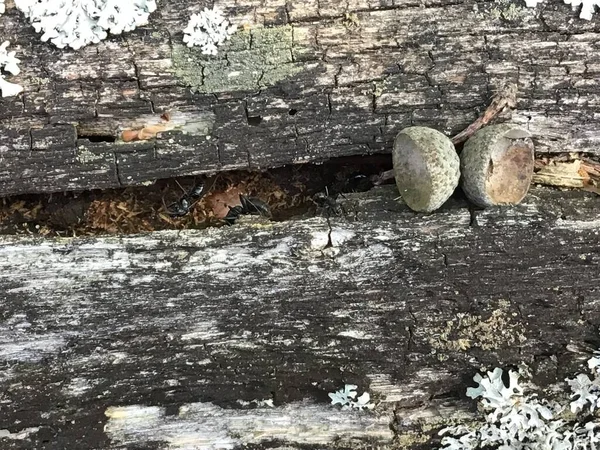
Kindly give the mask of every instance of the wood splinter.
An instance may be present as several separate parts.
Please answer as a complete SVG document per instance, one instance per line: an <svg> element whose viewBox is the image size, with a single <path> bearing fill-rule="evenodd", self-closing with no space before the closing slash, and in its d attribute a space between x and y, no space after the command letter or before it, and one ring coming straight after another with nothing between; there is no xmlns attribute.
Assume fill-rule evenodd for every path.
<svg viewBox="0 0 600 450"><path fill-rule="evenodd" d="M517 94L518 88L516 84L512 83L507 83L497 90L491 102L482 115L461 132L450 139L455 146L469 139L473 134L486 125L506 108L515 108L517 101ZM380 185L389 180L394 178L394 170L392 169L371 177L371 180L374 185Z"/></svg>

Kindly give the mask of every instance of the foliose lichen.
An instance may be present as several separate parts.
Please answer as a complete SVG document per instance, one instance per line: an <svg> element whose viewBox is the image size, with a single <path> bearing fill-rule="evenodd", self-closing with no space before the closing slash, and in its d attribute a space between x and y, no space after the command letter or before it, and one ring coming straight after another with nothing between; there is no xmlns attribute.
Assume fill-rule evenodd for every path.
<svg viewBox="0 0 600 450"><path fill-rule="evenodd" d="M9 82L4 79L3 72L9 73L13 75L17 75L20 73L20 69L18 65L20 61L16 56L16 52L14 51L8 52L7 49L10 44L9 41L4 41L0 46L0 90L2 93L2 97L16 96L23 91L23 87L21 85Z"/></svg>
<svg viewBox="0 0 600 450"><path fill-rule="evenodd" d="M374 404L370 403L370 395L367 391L357 397L357 385L347 384L341 389L333 393L328 394L331 400L331 404L334 405L339 404L342 409L356 409L361 410L365 409L369 410L374 408Z"/></svg>
<svg viewBox="0 0 600 450"><path fill-rule="evenodd" d="M592 20L593 15L595 11L595 7L600 5L600 0L564 0L564 4L570 4L573 10L577 10L581 5L581 9L579 17L585 20ZM545 0L525 0L526 6L531 7L536 7L538 4L543 2Z"/></svg>
<svg viewBox="0 0 600 450"><path fill-rule="evenodd" d="M479 405L482 416L479 424L460 424L440 430L442 450L467 450L488 448L507 450L594 450L600 447L600 421L590 415L600 404L600 351L587 362L594 379L585 374L579 374L573 379L565 380L571 389L570 402L562 402L538 397L535 393L529 393L519 382L520 374L509 370L506 378L503 369L497 368L483 376L478 373L473 379L479 386L467 388L467 396L474 399L479 399ZM572 413L581 413L572 420L565 420L564 412L570 408Z"/></svg>
<svg viewBox="0 0 600 450"><path fill-rule="evenodd" d="M237 30L237 26L231 24L225 17L222 10L216 7L212 9L206 8L199 13L192 15L187 26L183 31L184 35L183 40L188 47L199 46L202 54L211 55L216 55L218 51L217 47L223 43Z"/></svg>
<svg viewBox="0 0 600 450"><path fill-rule="evenodd" d="M59 48L71 47L77 49L92 43L97 43L106 38L108 33L118 34L132 30L139 26L147 24L150 13L156 10L156 0L132 0L126 1L116 0L15 0L16 7L23 12L30 21L37 32L42 32L41 41L50 41Z"/></svg>

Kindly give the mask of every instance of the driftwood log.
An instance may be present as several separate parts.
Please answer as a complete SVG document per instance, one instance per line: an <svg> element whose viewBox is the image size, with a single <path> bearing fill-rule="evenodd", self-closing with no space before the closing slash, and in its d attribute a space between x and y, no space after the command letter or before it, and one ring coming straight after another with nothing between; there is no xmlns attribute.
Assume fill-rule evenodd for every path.
<svg viewBox="0 0 600 450"><path fill-rule="evenodd" d="M344 215L275 222L248 222L205 231L158 232L145 235L51 240L14 237L0 238L0 447L4 449L107 449L278 448L432 448L431 437L450 418L473 415L473 405L465 401L464 390L479 369L527 364L540 387L558 383L581 369L582 357L567 350L574 345L600 342L600 271L600 206L591 194L534 189L524 204L514 208L472 212L457 199L433 215L417 215L395 200L394 187L378 187L367 193L349 195L343 204ZM349 382L370 393L377 407L371 412L342 411L330 405L327 394L341 388Z"/></svg>
<svg viewBox="0 0 600 450"><path fill-rule="evenodd" d="M43 42L9 0L7 13L0 19L0 39L10 39L22 62L22 75L10 79L22 84L26 91L17 98L0 99L0 195L106 188L151 183L156 179L237 169L253 169L324 160L334 157L390 152L394 134L407 125L428 125L452 135L467 126L484 108L501 82L512 81L519 85L518 108L511 120L533 132L538 152L586 152L598 154L598 108L600 56L597 50L598 22L580 20L567 4L553 0L532 10L512 1L434 0L415 1L379 0L229 0L216 2L241 29L216 57L207 57L182 45L182 31L190 15L212 2L163 0L147 27L77 51L59 50Z"/></svg>

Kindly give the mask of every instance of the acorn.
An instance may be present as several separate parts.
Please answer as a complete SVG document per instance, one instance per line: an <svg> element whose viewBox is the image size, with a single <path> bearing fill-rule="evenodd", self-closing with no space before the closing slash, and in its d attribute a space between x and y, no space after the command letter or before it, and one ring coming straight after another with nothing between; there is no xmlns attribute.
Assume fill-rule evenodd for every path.
<svg viewBox="0 0 600 450"><path fill-rule="evenodd" d="M400 131L395 140L393 151L393 167L396 183L401 196L405 202L412 210L422 212L431 212L440 207L451 195L458 185L460 176L460 161L453 144L449 138L439 131L430 128L417 126L406 128Z"/></svg>
<svg viewBox="0 0 600 450"><path fill-rule="evenodd" d="M462 185L463 190L470 201L479 206L484 207L496 205L510 205L520 203L526 195L530 186L534 170L534 146L529 132L509 124L487 126L476 132L465 144L460 156L461 163Z"/></svg>

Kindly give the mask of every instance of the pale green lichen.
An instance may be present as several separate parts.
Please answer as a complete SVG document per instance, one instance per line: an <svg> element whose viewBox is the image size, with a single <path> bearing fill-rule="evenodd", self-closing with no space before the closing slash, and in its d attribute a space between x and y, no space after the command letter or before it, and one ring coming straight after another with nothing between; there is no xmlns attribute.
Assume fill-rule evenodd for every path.
<svg viewBox="0 0 600 450"><path fill-rule="evenodd" d="M424 444L430 441L431 436L427 434L420 433L415 431L407 431L397 436L396 444L398 449L411 449L420 444Z"/></svg>
<svg viewBox="0 0 600 450"><path fill-rule="evenodd" d="M498 303L498 308L492 311L491 315L486 320L482 316L465 313L458 313L455 318L448 321L444 326L432 328L429 342L435 350L464 351L472 347L478 347L487 350L491 350L520 344L526 340L518 322L513 319L518 313L510 310L510 302L501 299Z"/></svg>
<svg viewBox="0 0 600 450"><path fill-rule="evenodd" d="M292 55L298 46L293 45L293 31L291 26L283 26L268 28L258 28L240 31L234 34L228 42L222 46L218 56L203 55L199 50L181 45L173 45L173 74L196 92L212 93L255 90L271 86L302 71L302 64L295 62Z"/></svg>
<svg viewBox="0 0 600 450"><path fill-rule="evenodd" d="M378 98L379 97L383 94L384 90L385 81L374 81L373 84L373 93L374 97Z"/></svg>
<svg viewBox="0 0 600 450"><path fill-rule="evenodd" d="M516 5L512 0L496 0L495 5L491 11L490 14L493 19L498 20L502 19L511 22L527 22L533 15L532 11L528 8Z"/></svg>
<svg viewBox="0 0 600 450"><path fill-rule="evenodd" d="M349 29L359 28L360 26L360 21L356 13L344 13L344 18L342 22L345 27Z"/></svg>

